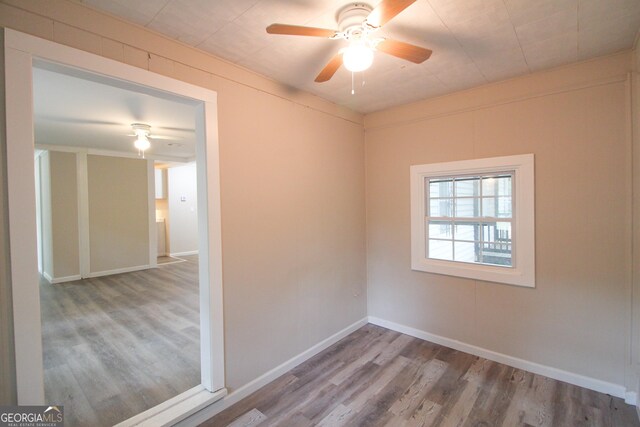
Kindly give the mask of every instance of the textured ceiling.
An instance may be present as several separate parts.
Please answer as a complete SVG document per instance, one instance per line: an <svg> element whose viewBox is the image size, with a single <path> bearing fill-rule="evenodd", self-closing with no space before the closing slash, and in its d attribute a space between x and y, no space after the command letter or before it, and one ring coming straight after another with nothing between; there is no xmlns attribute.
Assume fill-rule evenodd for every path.
<svg viewBox="0 0 640 427"><path fill-rule="evenodd" d="M195 127L196 107L178 99L164 99L136 91L36 67L34 67L34 105L35 139L36 144L71 146L128 153L138 153L133 146L132 123L145 123L151 126L151 144L147 157L186 162L195 158Z"/></svg>
<svg viewBox="0 0 640 427"><path fill-rule="evenodd" d="M351 74L342 67L328 83L314 83L314 78L344 42L310 37L268 35L264 28L273 22L336 28L335 12L349 1L334 0L82 0L85 4L132 21L286 84L365 113L565 64L631 48L640 25L640 0L418 0L384 27L379 34L433 49L433 56L420 66L377 52L373 66L364 73L364 82L356 75L356 94L351 96Z"/></svg>

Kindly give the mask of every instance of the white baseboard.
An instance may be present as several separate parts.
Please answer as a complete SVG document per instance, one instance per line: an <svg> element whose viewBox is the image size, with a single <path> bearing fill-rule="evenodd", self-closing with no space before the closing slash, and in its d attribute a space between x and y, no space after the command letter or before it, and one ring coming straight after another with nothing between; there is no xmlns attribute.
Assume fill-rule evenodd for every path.
<svg viewBox="0 0 640 427"><path fill-rule="evenodd" d="M51 277L48 273L44 272L42 272L43 277L51 284L55 284L78 280L82 279L80 275L75 275L59 277Z"/></svg>
<svg viewBox="0 0 640 427"><path fill-rule="evenodd" d="M110 270L96 272L92 272L87 275L88 278L93 278L116 274L124 273L143 270L152 268L152 265L142 265L140 266L136 266ZM82 279L81 275L74 275L70 276L58 277L53 278L47 273L43 271L42 275L49 283L54 284L62 283L72 281L80 280Z"/></svg>
<svg viewBox="0 0 640 427"><path fill-rule="evenodd" d="M188 251L182 252L170 253L169 256L174 257L180 256L195 255L199 253L198 249L194 251Z"/></svg>
<svg viewBox="0 0 640 427"><path fill-rule="evenodd" d="M369 323L408 335L477 356L536 374L614 396L625 399L625 403L636 405L636 393L628 391L624 386L585 376L518 358L489 350L452 339L433 334L410 327L374 317L368 316Z"/></svg>
<svg viewBox="0 0 640 427"><path fill-rule="evenodd" d="M110 275L124 273L138 271L153 268L149 265L141 265L139 266L127 267L118 269L108 270L96 272L92 272L87 275L88 278L93 278Z"/></svg>
<svg viewBox="0 0 640 427"><path fill-rule="evenodd" d="M283 363L243 386L237 389L222 399L194 414L176 425L182 427L188 427L197 426L220 412L236 403L284 374L317 354L368 323L368 319L364 318L349 326Z"/></svg>
<svg viewBox="0 0 640 427"><path fill-rule="evenodd" d="M81 276L79 274L77 275L68 276L53 278L50 280L51 279L47 279L51 284L55 284L73 281L80 280L81 280Z"/></svg>

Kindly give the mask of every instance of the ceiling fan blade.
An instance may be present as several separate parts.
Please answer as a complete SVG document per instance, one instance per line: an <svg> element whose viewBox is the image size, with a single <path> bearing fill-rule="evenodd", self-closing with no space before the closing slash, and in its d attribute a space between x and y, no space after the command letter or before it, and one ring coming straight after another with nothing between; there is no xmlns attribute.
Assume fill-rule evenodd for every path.
<svg viewBox="0 0 640 427"><path fill-rule="evenodd" d="M416 1L417 0L382 0L367 17L366 22L374 27L381 27Z"/></svg>
<svg viewBox="0 0 640 427"><path fill-rule="evenodd" d="M85 119L65 117L42 116L37 117L42 120L53 121L63 123L85 125L113 126L122 126L129 127L129 125L121 123L116 122L99 120Z"/></svg>
<svg viewBox="0 0 640 427"><path fill-rule="evenodd" d="M271 34L292 35L306 36L319 37L325 37L329 38L335 35L338 31L334 30L321 28L291 25L281 24L272 24L266 28L267 33Z"/></svg>
<svg viewBox="0 0 640 427"><path fill-rule="evenodd" d="M343 62L342 53L339 53L334 56L318 75L314 81L320 83L325 82L331 79L337 70L339 69Z"/></svg>
<svg viewBox="0 0 640 427"><path fill-rule="evenodd" d="M432 51L428 49L403 42L387 39L385 39L377 44L376 49L383 52L399 58L419 64L423 62L431 56Z"/></svg>
<svg viewBox="0 0 640 427"><path fill-rule="evenodd" d="M156 135L152 134L147 136L148 139L152 141L155 140L161 140L178 141L183 139L183 138L167 136L165 135ZM126 134L126 136L131 137L137 137L137 135L135 134Z"/></svg>
<svg viewBox="0 0 640 427"><path fill-rule="evenodd" d="M183 138L174 137L163 135L156 135L152 134L149 138L153 140L170 140L175 141L180 140Z"/></svg>
<svg viewBox="0 0 640 427"><path fill-rule="evenodd" d="M195 129L191 128L174 127L162 126L156 126L152 129L160 129L170 131L193 133L195 132Z"/></svg>

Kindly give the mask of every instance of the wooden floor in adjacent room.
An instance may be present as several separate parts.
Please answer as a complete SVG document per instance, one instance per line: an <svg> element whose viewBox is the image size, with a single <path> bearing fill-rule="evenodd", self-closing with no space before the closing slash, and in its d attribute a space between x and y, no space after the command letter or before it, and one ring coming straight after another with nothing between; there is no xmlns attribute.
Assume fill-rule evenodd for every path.
<svg viewBox="0 0 640 427"><path fill-rule="evenodd" d="M503 426L640 426L634 407L626 404L620 399L530 373L372 325L367 325L203 424L207 427L218 426L246 427L255 426L372 426L408 427L413 426L469 426L480 427Z"/></svg>
<svg viewBox="0 0 640 427"><path fill-rule="evenodd" d="M110 426L131 417L199 384L200 380L198 267L197 256L187 256L185 261L164 265L154 269L52 285L45 281L41 282L41 299L45 377L45 397L47 404L64 404L65 426Z"/></svg>

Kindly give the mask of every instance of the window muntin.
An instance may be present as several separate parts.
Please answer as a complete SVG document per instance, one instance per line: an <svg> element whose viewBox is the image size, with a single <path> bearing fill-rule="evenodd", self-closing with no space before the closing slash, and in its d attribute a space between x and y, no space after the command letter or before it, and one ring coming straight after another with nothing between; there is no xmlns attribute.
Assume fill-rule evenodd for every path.
<svg viewBox="0 0 640 427"><path fill-rule="evenodd" d="M495 266L509 268L514 266L513 250L514 246L513 236L514 196L514 171L496 173L438 177L425 177L425 205L426 258L430 259Z"/></svg>

